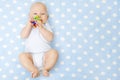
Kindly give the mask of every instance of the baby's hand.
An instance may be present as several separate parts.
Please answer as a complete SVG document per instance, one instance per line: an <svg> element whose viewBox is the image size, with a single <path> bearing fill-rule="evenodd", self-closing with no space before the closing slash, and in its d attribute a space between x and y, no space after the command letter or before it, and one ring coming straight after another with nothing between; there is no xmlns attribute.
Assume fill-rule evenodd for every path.
<svg viewBox="0 0 120 80"><path fill-rule="evenodd" d="M36 21L36 23L39 28L43 28L43 24L42 21Z"/></svg>
<svg viewBox="0 0 120 80"><path fill-rule="evenodd" d="M33 17L29 17L28 20L29 26L36 28L37 26L36 22Z"/></svg>

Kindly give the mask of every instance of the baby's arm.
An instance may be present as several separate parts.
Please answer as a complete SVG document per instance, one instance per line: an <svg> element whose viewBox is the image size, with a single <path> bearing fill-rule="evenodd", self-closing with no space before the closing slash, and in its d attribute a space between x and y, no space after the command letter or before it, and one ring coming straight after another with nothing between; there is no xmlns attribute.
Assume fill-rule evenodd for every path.
<svg viewBox="0 0 120 80"><path fill-rule="evenodd" d="M32 25L31 25L30 21L28 21L25 27L22 29L21 34L21 38L27 38L29 35L32 29Z"/></svg>
<svg viewBox="0 0 120 80"><path fill-rule="evenodd" d="M54 36L53 33L48 30L44 28L44 25L43 27L39 27L41 33L46 40L50 42L51 41L52 41Z"/></svg>
<svg viewBox="0 0 120 80"><path fill-rule="evenodd" d="M53 33L48 30L44 27L45 26L41 24L44 24L40 21L37 22L37 23L40 31L43 36L46 40L50 42L51 41L52 41L54 36Z"/></svg>

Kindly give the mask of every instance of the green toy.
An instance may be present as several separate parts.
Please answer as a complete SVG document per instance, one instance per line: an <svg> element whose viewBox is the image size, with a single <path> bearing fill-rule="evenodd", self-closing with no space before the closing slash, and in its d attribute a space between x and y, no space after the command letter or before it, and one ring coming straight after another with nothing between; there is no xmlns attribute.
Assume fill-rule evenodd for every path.
<svg viewBox="0 0 120 80"><path fill-rule="evenodd" d="M33 19L35 20L30 22L32 23L34 28L38 27L37 26L37 23L35 22L40 21L42 21L40 17L37 15L35 15Z"/></svg>

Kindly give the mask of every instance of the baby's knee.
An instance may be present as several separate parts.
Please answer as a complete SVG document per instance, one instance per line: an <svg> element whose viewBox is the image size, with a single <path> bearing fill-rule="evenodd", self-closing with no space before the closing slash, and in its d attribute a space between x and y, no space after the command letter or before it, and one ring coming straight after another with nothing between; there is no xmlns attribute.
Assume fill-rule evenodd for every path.
<svg viewBox="0 0 120 80"><path fill-rule="evenodd" d="M54 49L51 49L51 54L55 56L58 56L58 51Z"/></svg>
<svg viewBox="0 0 120 80"><path fill-rule="evenodd" d="M19 55L19 59L21 59L26 56L25 53L20 53Z"/></svg>
<svg viewBox="0 0 120 80"><path fill-rule="evenodd" d="M19 57L20 60L24 58L29 57L29 54L27 53L21 53L20 52Z"/></svg>

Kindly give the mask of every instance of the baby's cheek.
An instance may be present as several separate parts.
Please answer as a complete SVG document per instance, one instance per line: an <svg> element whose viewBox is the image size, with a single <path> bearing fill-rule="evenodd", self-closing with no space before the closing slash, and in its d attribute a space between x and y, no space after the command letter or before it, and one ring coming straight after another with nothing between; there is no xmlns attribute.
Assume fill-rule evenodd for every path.
<svg viewBox="0 0 120 80"><path fill-rule="evenodd" d="M43 18L43 23L46 23L47 22L47 18Z"/></svg>

